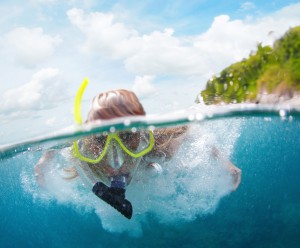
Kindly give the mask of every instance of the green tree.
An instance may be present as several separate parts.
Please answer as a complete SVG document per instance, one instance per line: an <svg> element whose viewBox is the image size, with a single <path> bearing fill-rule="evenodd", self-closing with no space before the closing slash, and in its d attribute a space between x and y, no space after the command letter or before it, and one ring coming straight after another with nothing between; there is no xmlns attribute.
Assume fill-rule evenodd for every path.
<svg viewBox="0 0 300 248"><path fill-rule="evenodd" d="M221 71L220 75L214 77L206 83L206 88L201 93L205 103L208 104L214 104L222 102L228 103L232 103L248 101L255 101L258 92L265 88L269 92L284 90L292 90L296 91L300 90L300 26L288 30L284 36L275 42L273 48L269 46L262 46L261 43L257 45L256 51L251 53L248 58L233 64Z"/></svg>

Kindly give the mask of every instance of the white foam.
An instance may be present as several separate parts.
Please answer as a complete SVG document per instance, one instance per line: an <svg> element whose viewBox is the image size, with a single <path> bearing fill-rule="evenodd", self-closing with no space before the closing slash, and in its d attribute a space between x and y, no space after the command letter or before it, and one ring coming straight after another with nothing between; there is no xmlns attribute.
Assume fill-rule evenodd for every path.
<svg viewBox="0 0 300 248"><path fill-rule="evenodd" d="M213 213L223 197L231 192L232 185L231 178L224 166L211 155L211 145L216 145L224 156L229 156L233 150L235 142L239 135L240 122L233 120L223 120L196 124L191 127L191 134L188 139L181 147L177 155L170 161L161 163L163 171L158 177L152 177L140 168L126 192L127 199L131 201L134 211L132 219L128 220L115 210L99 199L91 192L83 187L83 183L79 178L72 180L62 179L63 167L70 166L69 157L64 154L56 157L46 169L45 187L48 193L41 191L36 185L32 171L23 171L22 175L23 188L35 198L40 198L48 202L54 200L61 204L70 204L81 211L86 212L94 211L100 217L103 228L111 232L127 232L135 237L143 234L143 226L151 216L161 223L170 224L183 221L187 222L195 220L199 216Z"/></svg>

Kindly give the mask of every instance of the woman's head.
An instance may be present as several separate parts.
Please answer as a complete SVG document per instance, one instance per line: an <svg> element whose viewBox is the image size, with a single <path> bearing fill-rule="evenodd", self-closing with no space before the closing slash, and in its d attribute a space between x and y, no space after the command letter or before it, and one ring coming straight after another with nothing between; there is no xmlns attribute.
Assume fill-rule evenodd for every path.
<svg viewBox="0 0 300 248"><path fill-rule="evenodd" d="M137 97L133 92L122 89L114 90L98 94L98 95L94 97L90 111L88 115L87 122L92 122L98 120L106 120L121 117L142 115L145 115L145 112L143 108Z"/></svg>

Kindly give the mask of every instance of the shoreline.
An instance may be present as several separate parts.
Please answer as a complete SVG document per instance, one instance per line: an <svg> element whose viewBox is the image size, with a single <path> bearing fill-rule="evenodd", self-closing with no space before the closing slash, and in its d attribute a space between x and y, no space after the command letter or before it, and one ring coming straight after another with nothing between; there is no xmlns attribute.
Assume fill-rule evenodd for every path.
<svg viewBox="0 0 300 248"><path fill-rule="evenodd" d="M300 93L297 92L292 95L293 96L284 94L282 95L281 95L274 93L269 94L269 93L258 94L257 98L254 102L257 104L273 104L288 105L298 107L300 106Z"/></svg>

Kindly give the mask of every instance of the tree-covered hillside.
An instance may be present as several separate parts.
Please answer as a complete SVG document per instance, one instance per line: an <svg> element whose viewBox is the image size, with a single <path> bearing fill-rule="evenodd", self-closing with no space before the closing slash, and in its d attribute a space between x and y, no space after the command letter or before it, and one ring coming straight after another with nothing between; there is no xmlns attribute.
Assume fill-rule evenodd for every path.
<svg viewBox="0 0 300 248"><path fill-rule="evenodd" d="M221 102L230 103L256 101L259 93L263 92L281 94L288 92L300 91L300 25L287 31L284 36L275 42L273 48L269 46L263 46L259 44L256 51L250 54L249 58L242 60L241 62L235 63L226 68L217 76L215 76L207 82L206 89L201 92L203 99L206 104L216 104Z"/></svg>

